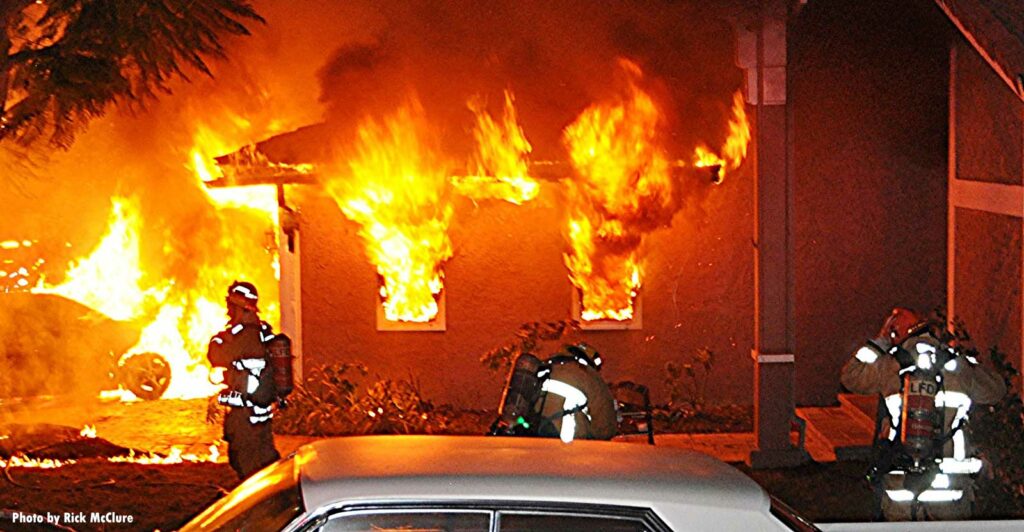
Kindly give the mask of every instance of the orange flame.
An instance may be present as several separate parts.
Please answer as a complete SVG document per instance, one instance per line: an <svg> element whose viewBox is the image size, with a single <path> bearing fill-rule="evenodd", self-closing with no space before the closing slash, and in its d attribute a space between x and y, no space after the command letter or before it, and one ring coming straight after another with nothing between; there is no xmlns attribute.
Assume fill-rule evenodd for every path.
<svg viewBox="0 0 1024 532"><path fill-rule="evenodd" d="M96 438L97 434L95 426L87 425L80 431L80 435L85 438Z"/></svg>
<svg viewBox="0 0 1024 532"><path fill-rule="evenodd" d="M107 457L106 461L110 463L128 463L144 465L170 465L186 463L224 463L224 458L217 444L210 444L206 453L185 453L182 446L172 446L168 454L164 455L152 452L144 454L136 454L134 450L129 450L129 455ZM4 469L9 467L47 469L54 469L69 465L76 464L78 460L70 459L32 458L19 454L6 459L0 458L0 469ZM95 438L95 435L85 437Z"/></svg>
<svg viewBox="0 0 1024 532"><path fill-rule="evenodd" d="M477 118L474 134L478 150L471 167L477 174L470 176L457 176L452 178L452 183L457 192L473 199L501 199L519 205L535 198L539 192L539 184L528 175L528 155L533 149L519 124L514 104L514 95L506 90L504 112L500 122L491 117L479 99L471 100L468 105Z"/></svg>
<svg viewBox="0 0 1024 532"><path fill-rule="evenodd" d="M725 167L726 161L718 155L710 150L706 145L700 145L695 150L694 156L695 166L701 168L718 166L719 167Z"/></svg>
<svg viewBox="0 0 1024 532"><path fill-rule="evenodd" d="M107 459L110 463L131 463L145 465L169 465L185 463L217 463L221 461L221 455L216 445L210 445L208 449L208 454L184 453L182 446L172 446L168 455L162 455L155 453L141 454L137 455L134 450L130 450L128 456L114 456Z"/></svg>
<svg viewBox="0 0 1024 532"><path fill-rule="evenodd" d="M255 280L261 291L261 310L270 323L276 323L279 317L276 281L279 277L279 261L275 248L255 246L251 243L253 229L237 230L226 216L229 211L241 211L256 216L245 223L264 228L263 239L267 233L275 234L278 223L278 208L275 188L271 185L213 188L205 186L205 182L222 177L213 157L232 152L249 140L243 133L238 133L239 141L230 142L206 126L199 125L195 133L188 166L193 171L197 186L206 194L216 211L222 232L217 246L221 251L215 261L198 265L195 276L187 286L173 283L157 314L143 331L138 343L128 353L158 353L167 357L171 367L172 377L165 398L187 398L210 396L220 387L210 382L210 369L204 357L209 338L222 327L225 320L223 293L233 279ZM274 278L252 279L260 264L272 267ZM249 123L235 114L232 122L242 129Z"/></svg>
<svg viewBox="0 0 1024 532"><path fill-rule="evenodd" d="M118 320L146 320L138 342L124 354L129 355L147 352L157 353L166 358L171 368L170 387L163 397L190 398L208 396L215 391L206 378L208 371L201 357L208 337L219 328L224 312L207 317L205 327L187 327L194 324L184 319L186 314L202 311L205 307L186 304L191 296L177 287L173 280L162 280L157 284L146 284L139 249L143 220L138 202L134 199L114 197L107 233L87 257L70 266L64 283L56 286L47 285L44 278L33 291L39 293L53 293L75 300ZM120 390L115 394L124 401L135 398L130 392Z"/></svg>
<svg viewBox="0 0 1024 532"><path fill-rule="evenodd" d="M243 208L252 209L264 215L270 223L276 226L278 222L278 207L274 185L260 185L212 188L204 186L208 183L224 177L214 158L237 150L239 146L230 144L224 140L211 129L205 126L199 126L194 137L194 145L190 153L190 166L197 179L198 183L214 205L220 208Z"/></svg>
<svg viewBox="0 0 1024 532"><path fill-rule="evenodd" d="M125 354L156 353L166 358L171 370L170 385L163 398L189 398L209 396L219 388L208 381L210 369L204 357L209 337L222 327L226 317L222 302L224 290L233 279L255 280L262 291L261 306L270 322L276 322L279 311L276 291L279 272L276 249L252 244L253 232L265 239L267 233L276 234L278 208L274 186L235 187L210 190L202 184L220 174L211 157L231 151L232 147L206 128L199 127L188 166L194 171L197 186L207 194L222 232L218 246L222 251L209 263L197 264L188 284L172 279L148 279L140 254L140 244L144 221L137 199L114 196L106 234L88 256L70 265L62 284L54 286L42 278L32 292L57 294L84 304L118 320L144 320L139 341ZM266 231L234 227L225 216L229 209L254 213ZM271 266L275 278L251 279L252 273L261 264ZM135 397L126 390L105 391L101 396L130 400Z"/></svg>
<svg viewBox="0 0 1024 532"><path fill-rule="evenodd" d="M76 463L76 460L62 460L46 458L44 459L30 458L23 455L15 455L7 459L0 458L0 469L5 469L10 467L29 468L54 469Z"/></svg>
<svg viewBox="0 0 1024 532"><path fill-rule="evenodd" d="M159 290L143 288L144 272L141 266L140 248L142 220L140 207L137 200L124 197L112 197L107 229L98 244L86 258L70 264L63 283L56 285L47 284L45 277L41 276L33 292L59 295L86 305L116 320L127 321L142 317L155 297L159 297Z"/></svg>
<svg viewBox="0 0 1024 532"><path fill-rule="evenodd" d="M744 100L741 91L737 91L733 96L732 117L728 123L729 133L721 150L721 156L713 152L705 145L700 145L695 149L694 158L694 164L698 167L718 167L715 183L720 184L724 178L727 171L733 171L741 165L746 156L751 135L750 126L746 116Z"/></svg>
<svg viewBox="0 0 1024 532"><path fill-rule="evenodd" d="M576 175L568 184L570 215L568 226L569 251L564 258L573 284L581 293L581 317L585 320L627 320L633 317L635 299L641 284L642 270L639 249L644 233L669 222L676 209L668 161L656 138L661 121L659 110L651 97L637 86L643 72L632 62L622 60L620 64L628 79L625 94L615 101L589 107L564 131L564 137Z"/></svg>
<svg viewBox="0 0 1024 532"><path fill-rule="evenodd" d="M367 253L383 281L380 291L386 318L391 321L427 322L438 316L438 299L443 288L443 262L452 256L451 243L447 233L453 210L446 195L447 175L443 166L425 142L429 138L423 108L415 102L401 108L382 123L369 119L359 128L357 154L347 162L347 175L328 176L325 186L345 216L361 225L360 233L367 246Z"/></svg>

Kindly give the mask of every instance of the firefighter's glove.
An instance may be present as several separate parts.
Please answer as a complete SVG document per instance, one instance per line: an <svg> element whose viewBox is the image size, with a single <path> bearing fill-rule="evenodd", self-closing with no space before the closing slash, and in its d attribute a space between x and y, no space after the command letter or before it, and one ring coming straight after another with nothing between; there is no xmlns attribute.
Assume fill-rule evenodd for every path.
<svg viewBox="0 0 1024 532"><path fill-rule="evenodd" d="M897 347L893 355L896 359L900 366L901 371L902 370L914 365L916 361L909 351L901 347Z"/></svg>

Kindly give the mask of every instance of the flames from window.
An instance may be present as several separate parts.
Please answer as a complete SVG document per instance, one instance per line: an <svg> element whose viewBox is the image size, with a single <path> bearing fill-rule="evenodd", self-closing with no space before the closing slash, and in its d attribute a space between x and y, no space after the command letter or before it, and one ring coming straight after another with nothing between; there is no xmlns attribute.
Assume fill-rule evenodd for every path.
<svg viewBox="0 0 1024 532"><path fill-rule="evenodd" d="M359 128L355 153L325 180L325 187L346 217L360 225L360 234L366 244L366 252L381 278L380 294L386 318L391 321L428 322L438 314L438 301L443 285L443 262L452 256L452 246L448 234L452 213L448 187L448 171L430 142L431 134L422 106L413 100L382 121L368 119Z"/></svg>
<svg viewBox="0 0 1024 532"><path fill-rule="evenodd" d="M564 258L573 284L581 293L581 317L585 320L627 320L633 317L635 300L642 281L641 247L645 234L662 225L667 225L678 208L676 184L672 178L668 157L657 140L663 123L661 112L652 97L639 86L644 74L636 64L624 60L619 63L624 79L622 93L615 99L590 106L564 131L564 139L575 174L567 183L569 216L567 235L570 248Z"/></svg>
<svg viewBox="0 0 1024 532"><path fill-rule="evenodd" d="M505 91L502 116L496 119L487 111L481 98L472 98L468 104L476 119L473 134L477 149L467 167L473 175L451 175L452 165L439 155L439 148L430 141L435 135L420 104L414 100L382 120L367 119L358 127L357 146L325 179L325 187L346 217L359 224L367 255L380 277L380 295L385 317L388 321L423 323L437 318L444 277L443 265L453 254L448 231L453 215L453 195L457 193L475 200L497 199L520 205L536 197L541 187L529 174L528 156L532 148L517 120L513 93Z"/></svg>
<svg viewBox="0 0 1024 532"><path fill-rule="evenodd" d="M473 134L477 149L466 168L469 175L448 176L451 165L439 156L438 147L429 141L434 137L422 106L414 101L383 120L367 119L358 128L357 147L341 157L325 181L325 187L347 218L359 224L366 251L380 278L380 293L386 320L425 323L437 317L444 276L443 265L453 254L448 232L453 215L452 198L455 192L476 200L499 199L518 205L536 198L541 186L530 174L531 145L519 123L512 93L506 90L502 115L497 119L488 112L479 97L468 104L476 119ZM643 277L642 244L647 233L670 224L680 205L680 183L672 172L687 163L671 160L660 141L665 129L663 111L642 85L645 77L639 66L629 60L619 60L620 93L615 98L589 106L562 133L573 175L565 180L569 215L566 228L569 250L564 257L572 284L580 291L583 320L631 320ZM695 167L713 166L716 182L742 164L751 134L740 93L735 94L728 135L718 155L702 145L695 150Z"/></svg>

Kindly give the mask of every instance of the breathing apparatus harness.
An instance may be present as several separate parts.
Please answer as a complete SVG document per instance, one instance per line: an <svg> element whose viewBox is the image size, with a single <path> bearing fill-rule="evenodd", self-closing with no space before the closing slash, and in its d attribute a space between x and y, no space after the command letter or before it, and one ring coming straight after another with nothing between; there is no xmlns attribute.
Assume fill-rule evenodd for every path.
<svg viewBox="0 0 1024 532"><path fill-rule="evenodd" d="M875 425L872 465L867 476L876 494L876 514L881 515L881 488L884 476L894 471L902 471L904 475L903 488L913 493L911 504L911 518L916 520L921 507L920 494L932 487L936 476L939 472L944 447L958 431L964 430L967 420L966 416L958 418L949 431L943 432L945 425L945 401L941 407L936 404L937 397L948 398L945 389L945 371L947 364L960 358L959 353L930 336L922 336L912 345L913 353L901 345L894 346L889 352L900 363L900 404L899 421L889 419L889 430L899 430L894 439L882 438L883 422L894 414L888 410L884 396L880 398Z"/></svg>
<svg viewBox="0 0 1024 532"><path fill-rule="evenodd" d="M584 343L563 346L563 352L543 361L528 353L521 354L514 363L509 376L498 417L489 430L489 435L518 436L538 436L542 427L553 425L555 421L580 412L587 414L588 403L585 394L583 402L574 402L572 407L562 409L547 416L542 415L549 393L559 394L558 385L553 384L562 382L550 380L553 368L561 364L576 363L599 370L602 363L600 354L590 346Z"/></svg>

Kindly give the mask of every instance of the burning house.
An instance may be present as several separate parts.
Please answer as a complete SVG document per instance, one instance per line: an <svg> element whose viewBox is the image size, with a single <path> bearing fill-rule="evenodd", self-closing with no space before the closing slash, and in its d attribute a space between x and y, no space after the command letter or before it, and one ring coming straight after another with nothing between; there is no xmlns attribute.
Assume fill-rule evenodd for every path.
<svg viewBox="0 0 1024 532"><path fill-rule="evenodd" d="M69 298L139 329L139 340L123 354L160 353L173 374L164 397L202 397L212 392L204 344L223 324L223 289L236 278L258 285L265 317L293 337L302 368L359 361L384 377L414 376L431 399L467 407L496 406L503 378L488 371L478 360L527 322L577 320L581 338L603 351L607 378L649 384L657 403L669 400L666 364L690 361L698 350L715 353L707 401L755 404L760 463L791 463L802 458L788 441L794 405L834 402L841 363L892 306L946 307L965 319L982 345L998 345L1021 360L1021 43L1004 22L1005 5L923 0L892 6L885 2L675 2L615 5L522 3L266 4L267 31L237 45L238 59L217 68L214 79L183 86L144 116L110 116L97 123L70 151L40 165L50 176L73 185L57 190L28 182L16 197L12 225L2 228L5 288Z"/></svg>
<svg viewBox="0 0 1024 532"><path fill-rule="evenodd" d="M493 404L501 382L478 362L479 355L506 341L522 323L575 319L586 337L606 351L612 371L654 382L667 362L689 358L699 347L740 354L750 332L733 326L752 288L749 270L722 266L742 263L750 247L741 222L750 216L750 180L745 165L751 133L741 70L735 66L735 43L715 37L729 25L717 18L714 29L695 30L705 16L684 7L669 23L655 23L656 14L621 13L622 21L609 21L605 13L591 13L581 23L613 32L587 56L559 60L590 63L600 77L580 77L558 70L519 67L520 55L558 53L560 42L537 41L494 58L471 47L455 60L437 54L409 66L401 58L424 53L430 46L416 39L339 48L321 73L326 96L332 99L326 122L275 137L220 159L224 184L271 183L282 186L287 207L299 213L300 250L281 260L292 262L294 293L284 296L288 308L300 313L304 365L358 360L387 375L400 376L411 370L431 397L465 405ZM446 20L474 42L485 42L495 30L484 14L471 20L442 8L432 16ZM476 70L469 87L454 89L434 72L448 68ZM722 400L740 400L748 394L748 379L722 381ZM743 357L722 355L723 373L750 374ZM566 13L523 10L535 22L560 20ZM534 30L512 25L498 32L515 42ZM548 89L569 83L577 85L570 95L551 96ZM378 91L389 104L357 106ZM664 24L685 29L690 38L679 42ZM630 59L623 49L643 44L651 49ZM719 346L701 344L704 333L723 339ZM716 223L705 216L711 209L731 222ZM619 44L617 32L640 32ZM409 95L390 98L388 85ZM303 164L305 171L285 170Z"/></svg>

